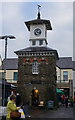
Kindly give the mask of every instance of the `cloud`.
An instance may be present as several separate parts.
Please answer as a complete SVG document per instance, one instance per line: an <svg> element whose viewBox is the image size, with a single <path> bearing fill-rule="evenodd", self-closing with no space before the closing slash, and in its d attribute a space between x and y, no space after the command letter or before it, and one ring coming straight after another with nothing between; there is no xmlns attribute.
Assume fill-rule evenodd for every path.
<svg viewBox="0 0 75 120"><path fill-rule="evenodd" d="M8 0L0 0L3 2L73 2L73 0L10 0L12 1Z"/></svg>
<svg viewBox="0 0 75 120"><path fill-rule="evenodd" d="M47 45L53 48L58 50L60 56L72 56L73 54L73 4L71 3L54 3L50 4L53 6L51 8L48 4L46 11L47 9L47 14L43 15L47 17L45 18L49 18L51 21L53 29L51 32L48 32L48 41L49 45ZM42 12L45 13L45 10Z"/></svg>
<svg viewBox="0 0 75 120"><path fill-rule="evenodd" d="M12 41L14 40L8 40L8 49L9 47L8 52L10 57L11 56L13 55L14 57L14 51L17 49L19 49L24 46L24 47L28 45L25 43L25 36L27 38L28 37L27 34L29 33L25 34L26 32L23 18L22 18L21 14L20 10L21 12L20 5L19 3L11 3L13 4L9 3L3 3L2 18L2 22L3 20L2 25L3 23L2 27L2 31L3 35L10 35L10 34L15 36L16 38L16 40ZM12 48L11 46L12 44Z"/></svg>
<svg viewBox="0 0 75 120"><path fill-rule="evenodd" d="M73 25L73 7L72 3L68 3L52 2L40 2L41 8L41 17L45 19L49 19L51 22L53 29L52 31L48 31L48 46L58 50L60 56L72 56L72 47L73 37L72 33L73 33L72 29ZM15 50L17 50L25 48L29 46L29 33L25 25L24 26L24 21L29 21L27 20L35 19L37 14L37 4L39 4L39 2L19 2L21 3L15 2L10 3L12 2L7 3L5 2L3 3L2 4L2 32L3 36L5 34L9 35L10 34L15 36L16 38L16 40L9 40L8 43L8 57L17 57L14 53ZM0 23L1 25L1 21L0 19ZM1 35L1 31L0 29L0 33ZM68 49L67 47L68 44Z"/></svg>

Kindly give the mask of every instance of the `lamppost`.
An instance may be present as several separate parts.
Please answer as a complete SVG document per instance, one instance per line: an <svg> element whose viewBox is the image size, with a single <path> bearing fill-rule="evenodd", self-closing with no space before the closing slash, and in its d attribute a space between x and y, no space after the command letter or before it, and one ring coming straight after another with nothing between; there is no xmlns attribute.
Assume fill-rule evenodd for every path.
<svg viewBox="0 0 75 120"><path fill-rule="evenodd" d="M11 35L7 35L5 36L0 36L0 39L4 39L5 41L5 63L6 65L7 53L7 40L10 39L15 39L15 37ZM5 86L6 74L6 68L4 66L4 80L3 84L4 82L3 86L4 84L3 97L3 107L5 103Z"/></svg>

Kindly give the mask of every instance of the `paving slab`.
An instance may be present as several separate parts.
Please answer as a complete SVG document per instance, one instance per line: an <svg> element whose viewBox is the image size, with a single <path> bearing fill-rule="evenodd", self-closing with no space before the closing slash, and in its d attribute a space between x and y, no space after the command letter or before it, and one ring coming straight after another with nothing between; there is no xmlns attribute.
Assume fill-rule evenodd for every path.
<svg viewBox="0 0 75 120"><path fill-rule="evenodd" d="M54 119L58 118L62 118L66 119L64 118L70 119L68 118L72 119L71 118L73 119L74 116L73 111L73 107L67 107L69 108L61 107L56 110L43 110L45 109L37 110L39 109L33 110L31 112L31 117L34 118L40 118L38 119L43 118L49 119L47 118L54 118L52 119L56 118Z"/></svg>

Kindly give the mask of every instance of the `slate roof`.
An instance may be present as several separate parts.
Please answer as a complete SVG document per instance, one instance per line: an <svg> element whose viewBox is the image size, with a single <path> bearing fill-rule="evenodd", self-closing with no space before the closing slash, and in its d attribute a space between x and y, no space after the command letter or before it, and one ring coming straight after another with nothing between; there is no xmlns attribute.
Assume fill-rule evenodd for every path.
<svg viewBox="0 0 75 120"><path fill-rule="evenodd" d="M32 52L48 52L49 51L54 53L57 59L59 58L58 55L57 50L54 50L48 47L27 47L27 48L16 51L15 52L18 56L19 53Z"/></svg>
<svg viewBox="0 0 75 120"><path fill-rule="evenodd" d="M61 69L72 69L73 68L73 64L72 57L60 57L59 60L58 59L56 65Z"/></svg>
<svg viewBox="0 0 75 120"><path fill-rule="evenodd" d="M52 50L53 52L53 49L52 49L48 47L27 47L27 48L16 51L15 53L22 52L34 52L47 51L51 51Z"/></svg>
<svg viewBox="0 0 75 120"><path fill-rule="evenodd" d="M73 61L73 69L75 72L75 61Z"/></svg>
<svg viewBox="0 0 75 120"><path fill-rule="evenodd" d="M61 69L72 69L72 67L74 71L75 69L75 61L72 61L72 57L60 57L58 61L57 59L56 66L57 66ZM4 70L4 66L7 70L17 70L18 68L18 58L10 58L6 60L6 64L5 65L5 60L3 60L3 66L2 66Z"/></svg>
<svg viewBox="0 0 75 120"><path fill-rule="evenodd" d="M1 64L2 66L2 61L1 56L0 54L0 69L1 71L2 67Z"/></svg>
<svg viewBox="0 0 75 120"><path fill-rule="evenodd" d="M18 70L18 59L16 58L8 58L8 60L7 58L5 62L5 59L3 60L2 65L2 69L11 70Z"/></svg>
<svg viewBox="0 0 75 120"><path fill-rule="evenodd" d="M46 26L47 31L48 30L52 30L52 29L51 25L50 20L40 19L35 19L33 20L32 20L25 22L26 25L29 31L30 31L30 25L45 24Z"/></svg>

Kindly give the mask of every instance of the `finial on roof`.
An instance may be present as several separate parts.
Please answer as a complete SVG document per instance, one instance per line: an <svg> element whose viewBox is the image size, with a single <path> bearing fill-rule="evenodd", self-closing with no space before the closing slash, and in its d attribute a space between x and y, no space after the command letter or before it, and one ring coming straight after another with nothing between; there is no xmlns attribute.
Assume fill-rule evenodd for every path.
<svg viewBox="0 0 75 120"><path fill-rule="evenodd" d="M38 15L37 19L40 19L40 7L42 6L38 5L37 4L38 8Z"/></svg>

